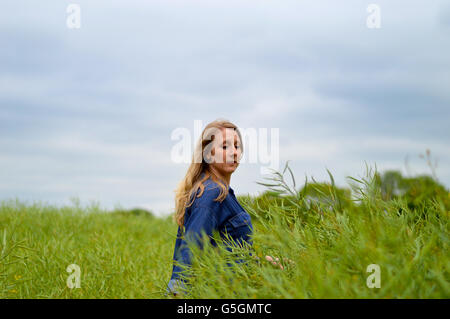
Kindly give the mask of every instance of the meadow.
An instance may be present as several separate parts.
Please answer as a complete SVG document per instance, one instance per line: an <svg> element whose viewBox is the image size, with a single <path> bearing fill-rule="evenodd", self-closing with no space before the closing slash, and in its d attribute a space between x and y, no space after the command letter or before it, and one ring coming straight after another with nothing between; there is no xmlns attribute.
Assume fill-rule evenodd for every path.
<svg viewBox="0 0 450 319"><path fill-rule="evenodd" d="M0 205L0 298L310 298L449 298L449 227L450 193L432 176L405 177L394 171L380 173L368 167L364 177L348 177L349 188L338 188L330 171L330 182L305 181L300 188L287 162L284 169L261 182L268 190L259 196L238 196L238 200L251 215L254 228L252 252L260 258L258 263L248 253L248 247L237 247L230 253L221 245L215 249L207 245L201 254L193 247L195 258L189 273L192 285L179 296L165 295L165 289L171 275L173 251L178 227L170 216L161 219L143 210L127 210L103 211L98 205L57 207L39 203L28 204L16 199L2 201ZM266 254L280 259L283 269L265 260ZM73 286L74 268L79 270L79 288ZM245 259L246 263L226 263L237 257Z"/></svg>

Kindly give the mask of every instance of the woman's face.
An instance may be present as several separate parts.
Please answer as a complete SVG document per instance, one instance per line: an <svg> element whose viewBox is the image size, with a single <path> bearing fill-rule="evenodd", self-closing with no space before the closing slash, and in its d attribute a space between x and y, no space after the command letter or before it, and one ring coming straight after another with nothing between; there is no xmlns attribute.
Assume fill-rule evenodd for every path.
<svg viewBox="0 0 450 319"><path fill-rule="evenodd" d="M223 176L231 175L237 168L242 154L241 142L237 133L234 129L230 128L224 128L220 130L221 134L217 134L214 138L213 145L211 150L212 158L212 163L208 164L214 169Z"/></svg>

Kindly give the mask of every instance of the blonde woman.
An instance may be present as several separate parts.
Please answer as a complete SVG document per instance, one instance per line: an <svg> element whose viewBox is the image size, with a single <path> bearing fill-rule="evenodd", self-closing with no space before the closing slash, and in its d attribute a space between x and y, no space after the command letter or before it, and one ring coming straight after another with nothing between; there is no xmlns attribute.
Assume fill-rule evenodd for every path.
<svg viewBox="0 0 450 319"><path fill-rule="evenodd" d="M178 286L185 287L185 279L181 278L182 269L176 262L189 266L191 265L192 253L187 246L187 242L193 240L202 248L201 236L203 232L208 235L213 246L217 245L212 237L213 231L218 231L224 240L227 233L237 243L246 242L252 244L250 236L253 230L250 216L239 203L235 196L234 191L230 186L231 175L236 171L243 153L242 138L239 130L235 124L225 120L217 120L208 124L203 131L197 144L192 161L184 178L177 187L175 201L176 206L174 218L178 225L178 230L173 257L174 262L171 277L166 291L175 294L179 293ZM266 256L266 259L274 263L270 256Z"/></svg>

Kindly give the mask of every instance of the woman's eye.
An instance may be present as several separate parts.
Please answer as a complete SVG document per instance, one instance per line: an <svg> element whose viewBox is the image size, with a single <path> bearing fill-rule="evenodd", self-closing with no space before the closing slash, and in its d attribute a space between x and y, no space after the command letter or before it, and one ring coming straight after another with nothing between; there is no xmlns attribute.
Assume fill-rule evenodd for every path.
<svg viewBox="0 0 450 319"><path fill-rule="evenodd" d="M235 146L237 149L241 147L239 145L235 145ZM224 144L223 149L227 149L227 145L226 147Z"/></svg>

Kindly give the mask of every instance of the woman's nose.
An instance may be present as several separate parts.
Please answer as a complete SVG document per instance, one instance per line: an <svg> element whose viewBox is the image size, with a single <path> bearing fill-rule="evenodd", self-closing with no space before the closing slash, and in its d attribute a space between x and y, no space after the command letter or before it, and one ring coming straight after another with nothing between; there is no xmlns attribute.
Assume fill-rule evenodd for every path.
<svg viewBox="0 0 450 319"><path fill-rule="evenodd" d="M239 151L240 150L236 147L234 147L233 154L233 155L235 158L238 157Z"/></svg>

